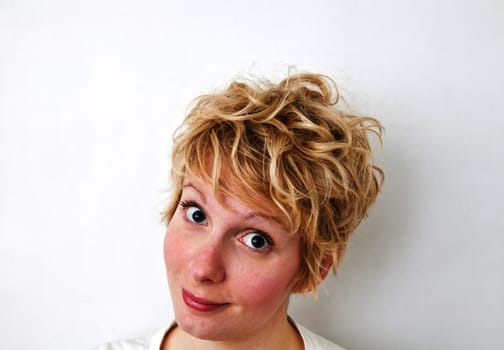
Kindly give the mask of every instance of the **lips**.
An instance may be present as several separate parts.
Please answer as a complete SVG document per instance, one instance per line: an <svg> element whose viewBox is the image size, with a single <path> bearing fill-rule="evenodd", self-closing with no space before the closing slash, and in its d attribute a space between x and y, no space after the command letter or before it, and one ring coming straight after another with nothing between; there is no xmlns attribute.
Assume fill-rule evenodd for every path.
<svg viewBox="0 0 504 350"><path fill-rule="evenodd" d="M197 311L204 312L211 312L229 305L229 303L215 303L211 301L200 298L195 296L184 289L182 291L182 296L184 301L187 306Z"/></svg>

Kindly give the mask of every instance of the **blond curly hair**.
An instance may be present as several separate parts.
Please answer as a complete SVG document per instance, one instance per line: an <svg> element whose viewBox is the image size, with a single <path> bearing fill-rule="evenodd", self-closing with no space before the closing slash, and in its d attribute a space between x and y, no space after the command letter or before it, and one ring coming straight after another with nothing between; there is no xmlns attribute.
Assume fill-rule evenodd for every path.
<svg viewBox="0 0 504 350"><path fill-rule="evenodd" d="M225 91L198 97L183 123L175 132L172 154L172 198L162 216L167 223L172 218L179 202L182 191L184 174L189 171L211 183L214 191L226 194L257 210L265 210L259 198L275 204L286 216L289 232L301 234L301 252L300 283L294 288L296 292L315 291L329 269L335 272L345 253L349 237L367 213L379 193L384 177L382 169L372 163L369 135L373 134L381 141L383 127L376 118L354 115L336 107L340 99L336 85L332 79L325 75L304 73L290 76L278 83L233 81Z"/></svg>

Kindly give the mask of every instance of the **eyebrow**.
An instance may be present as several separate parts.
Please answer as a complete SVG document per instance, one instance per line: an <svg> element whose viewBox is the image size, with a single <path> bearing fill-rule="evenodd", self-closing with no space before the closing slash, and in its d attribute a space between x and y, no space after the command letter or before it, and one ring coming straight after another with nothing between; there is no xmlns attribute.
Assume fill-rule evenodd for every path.
<svg viewBox="0 0 504 350"><path fill-rule="evenodd" d="M196 191L199 196L204 204L206 204L206 198L204 194L194 185L190 182L183 184L183 188L189 188L189 187Z"/></svg>
<svg viewBox="0 0 504 350"><path fill-rule="evenodd" d="M245 216L244 221L252 219L257 218L264 220L270 220L274 221L283 227L284 225L280 220L280 218L275 216L268 215L257 212L250 212Z"/></svg>
<svg viewBox="0 0 504 350"><path fill-rule="evenodd" d="M244 221L250 220L256 218L264 220L270 220L275 221L275 222L285 228L285 224L281 222L281 220L279 217L265 214L255 211L251 211L244 217ZM195 185L190 182L186 182L188 183L183 184L183 188L191 188L196 191L198 195L203 203L204 204L206 204L206 198L204 194L198 189L196 185Z"/></svg>

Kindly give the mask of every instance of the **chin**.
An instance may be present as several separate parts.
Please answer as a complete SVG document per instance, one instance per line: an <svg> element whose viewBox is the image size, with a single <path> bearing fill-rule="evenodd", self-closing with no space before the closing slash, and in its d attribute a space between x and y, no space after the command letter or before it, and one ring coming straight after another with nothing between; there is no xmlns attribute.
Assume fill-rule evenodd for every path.
<svg viewBox="0 0 504 350"><path fill-rule="evenodd" d="M201 322L185 322L181 319L180 323L177 319L177 325L185 332L196 338L203 340L216 341L220 341L228 339L234 336L222 328L222 324L218 324L215 322L209 322L205 324Z"/></svg>

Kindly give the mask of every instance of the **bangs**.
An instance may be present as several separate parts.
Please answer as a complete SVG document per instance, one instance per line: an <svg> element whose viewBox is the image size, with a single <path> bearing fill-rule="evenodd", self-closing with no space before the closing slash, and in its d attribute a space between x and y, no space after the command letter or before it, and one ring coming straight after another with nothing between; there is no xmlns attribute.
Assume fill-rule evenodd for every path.
<svg viewBox="0 0 504 350"><path fill-rule="evenodd" d="M265 140L257 136L258 132L251 123L244 122L236 123L229 121L224 121L203 130L192 138L190 142L181 142L180 146L183 156L181 173L189 173L195 175L211 185L214 193L222 205L227 206L221 199L226 196L236 199L258 213L275 218L286 224L285 228L293 234L299 230L299 222L297 226L293 219L294 203L287 203L276 195L277 192L272 184L270 171L271 167L271 159L266 148ZM265 135L264 131L258 133Z"/></svg>

